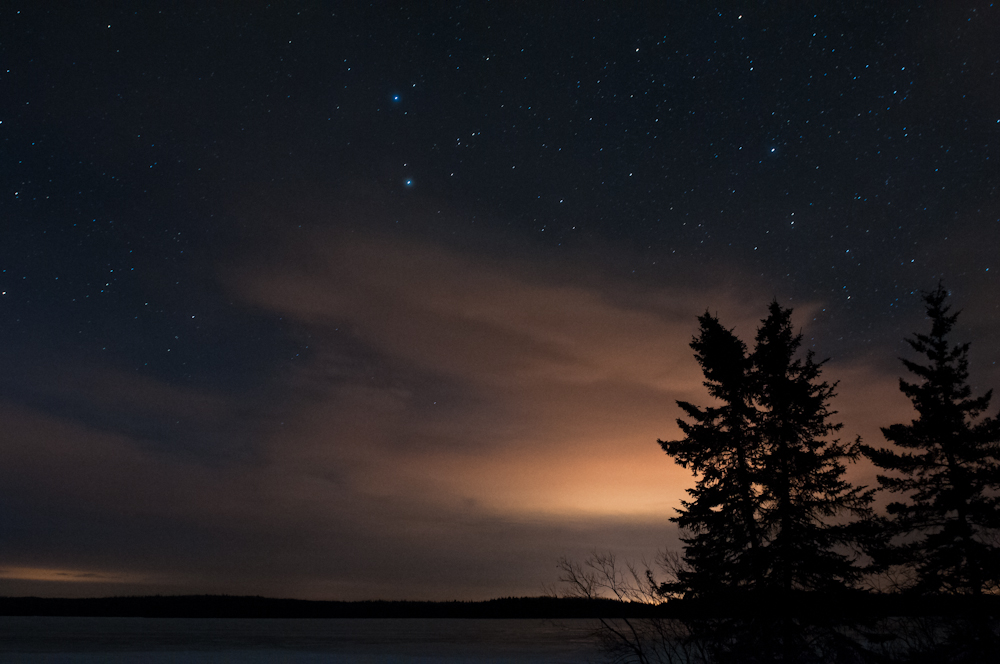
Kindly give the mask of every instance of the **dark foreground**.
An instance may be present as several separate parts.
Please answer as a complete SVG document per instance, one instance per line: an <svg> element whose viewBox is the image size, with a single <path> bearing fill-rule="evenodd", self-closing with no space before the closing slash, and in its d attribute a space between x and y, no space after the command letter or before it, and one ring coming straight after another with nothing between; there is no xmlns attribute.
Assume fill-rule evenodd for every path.
<svg viewBox="0 0 1000 664"><path fill-rule="evenodd" d="M603 655L616 662L682 662L689 664L754 664L777 661L806 664L901 664L994 662L1000 649L1000 598L878 596L849 594L834 596L791 595L783 597L733 596L708 602L676 601L658 606L572 598L506 598L480 602L326 602L226 596L168 596L80 599L0 598L0 660L36 664L55 662L127 662L139 655L147 662L352 662L551 663L567 664L600 661Z"/></svg>
<svg viewBox="0 0 1000 664"><path fill-rule="evenodd" d="M433 664L584 664L599 661L600 651L592 636L595 621L411 619L189 619L179 618L163 619L80 617L7 617L0 617L0 662L22 664L231 664Z"/></svg>

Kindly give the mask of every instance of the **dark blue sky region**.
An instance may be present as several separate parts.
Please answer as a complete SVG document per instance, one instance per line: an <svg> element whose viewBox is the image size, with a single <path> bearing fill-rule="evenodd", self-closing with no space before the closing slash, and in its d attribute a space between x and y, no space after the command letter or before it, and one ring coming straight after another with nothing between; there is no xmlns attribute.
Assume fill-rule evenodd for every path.
<svg viewBox="0 0 1000 664"><path fill-rule="evenodd" d="M473 598L538 593L555 579L554 559L600 547L642 556L677 543L669 517L689 482L654 442L675 434L676 398L706 399L687 343L706 308L749 339L771 298L788 307L839 387L844 434L881 442L878 428L911 416L896 386L905 337L925 325L919 293L943 280L962 311L956 339L972 341L972 379L979 392L997 384L1000 110L1000 10L991 3L721 3L665 3L657 9L592 4L251 2L225 5L124 3L113 7L13 4L0 9L0 292L0 412L0 509L8 539L0 554L0 593L224 592L335 598Z"/></svg>

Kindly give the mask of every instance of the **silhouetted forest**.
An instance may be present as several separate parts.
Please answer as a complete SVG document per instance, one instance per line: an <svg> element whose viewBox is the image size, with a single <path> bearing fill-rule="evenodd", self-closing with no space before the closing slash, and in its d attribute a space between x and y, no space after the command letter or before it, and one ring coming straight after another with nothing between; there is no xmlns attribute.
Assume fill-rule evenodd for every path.
<svg viewBox="0 0 1000 664"><path fill-rule="evenodd" d="M772 301L751 348L709 312L698 318L699 329L691 344L713 403L703 406L680 401L682 439L657 442L674 461L693 472L696 480L673 520L682 530L683 551L663 553L656 570L621 563L611 554L596 554L583 563L560 561L571 594L671 606L681 621L633 619L602 620L601 637L616 661L753 662L865 662L986 661L1000 650L1000 628L994 608L1000 594L1000 419L988 414L992 392L974 396L969 385L969 344L950 340L958 315L950 311L942 284L922 296L931 329L906 340L918 359L901 359L908 376L898 383L917 413L910 423L887 423L881 430L889 447L835 438L841 427L831 406L837 384L822 380L824 365L811 351L800 353L803 337L792 328L791 311ZM876 487L854 486L846 477L847 464L867 459L879 469ZM873 508L879 492L894 497L882 514Z"/></svg>
<svg viewBox="0 0 1000 664"><path fill-rule="evenodd" d="M187 618L311 618L522 618L555 619L611 617L651 617L655 615L653 606L624 606L616 600L546 597L500 598L482 602L378 601L318 601L270 598L254 596L192 595L188 596L142 596L99 598L74 598L0 597L0 615L19 616L138 617Z"/></svg>
<svg viewBox="0 0 1000 664"><path fill-rule="evenodd" d="M309 619L342 618L593 619L605 618L680 619L735 618L761 614L778 615L788 610L790 605L770 602L765 597L738 593L712 599L691 599L654 604L603 598L563 597L511 597L480 601L321 601L271 598L256 596L200 595L178 596L132 596L93 598L0 597L0 616L142 617L151 618L305 618ZM836 596L796 593L792 606L797 615L828 618L846 613L871 617L908 616L931 616L1000 615L1000 596L982 596L971 602L966 598L935 595L916 600L888 594L875 597L863 592L845 592Z"/></svg>

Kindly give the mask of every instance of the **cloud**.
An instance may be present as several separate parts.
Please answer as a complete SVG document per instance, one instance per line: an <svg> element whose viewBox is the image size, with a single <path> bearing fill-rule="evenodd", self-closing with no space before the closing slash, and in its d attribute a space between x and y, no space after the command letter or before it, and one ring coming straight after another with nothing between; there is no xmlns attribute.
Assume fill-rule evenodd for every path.
<svg viewBox="0 0 1000 664"><path fill-rule="evenodd" d="M81 362L49 353L43 355L35 350L13 364L20 369L5 377L0 388L0 399L48 414L56 420L77 422L91 429L103 431L112 436L124 436L175 455L188 455L209 464L248 456L256 437L268 428L267 417L270 407L259 394L223 394L203 389L181 386L95 362ZM245 415L253 411L252 425Z"/></svg>
<svg viewBox="0 0 1000 664"><path fill-rule="evenodd" d="M310 364L301 369L298 380L313 387L334 378L321 372L340 365L335 348L346 335L365 349L389 382L379 386L363 373L330 387L318 402L303 407L295 416L305 458L304 467L352 467L360 491L421 496L420 500L472 504L506 514L669 515L683 491L684 475L660 452L655 439L676 435L674 400L703 398L700 373L687 346L700 313L713 304L750 331L756 315L735 292L660 289L637 299L626 284L593 279L585 264L564 263L546 266L450 251L433 245L373 238L316 237L300 247L295 263L232 270L227 276L242 298L308 327L317 346Z"/></svg>
<svg viewBox="0 0 1000 664"><path fill-rule="evenodd" d="M264 315L279 318L310 348L266 389L272 401L180 387L98 366L54 366L41 373L25 399L0 404L6 434L1 443L0 502L12 506L11 542L0 555L3 569L50 571L0 575L0 593L80 594L59 581L61 570L90 592L227 592L322 598L483 598L500 594L537 594L556 580L555 559L607 547L634 559L678 543L669 517L693 479L662 453L655 440L677 437L675 400L707 401L700 372L688 346L698 315L709 308L749 341L768 302L748 280L732 285L721 273L702 286L642 287L597 271L580 255L545 263L374 235L318 234L281 249L282 261L228 264L222 280L235 297ZM886 402L882 395L895 392L895 378L867 364L830 364L827 376L842 379L838 408L846 424L844 435L877 435L877 425L906 415L906 400ZM807 320L818 305L797 305L796 320ZM182 435L163 435L161 427L172 422Z"/></svg>

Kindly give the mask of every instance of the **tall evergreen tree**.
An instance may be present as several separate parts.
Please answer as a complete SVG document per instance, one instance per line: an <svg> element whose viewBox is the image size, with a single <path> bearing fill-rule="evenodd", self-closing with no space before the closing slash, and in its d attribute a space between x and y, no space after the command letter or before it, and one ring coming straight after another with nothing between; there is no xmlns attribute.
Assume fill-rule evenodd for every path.
<svg viewBox="0 0 1000 664"><path fill-rule="evenodd" d="M842 426L830 422L829 402L835 387L819 380L821 367L808 352L804 360L795 358L803 337L792 333L790 311L773 302L757 334L755 350L749 355L745 344L709 313L699 317L700 329L691 346L704 373L706 386L719 405L702 408L686 402L677 402L690 420L678 419L684 439L659 442L664 451L699 478L673 520L690 535L685 537L684 567L677 572L677 581L663 585L664 592L704 595L727 590L826 590L853 579L858 573L850 558L837 548L851 539L850 526L830 522L844 513L866 514L873 496L843 480L845 460L857 458L857 444L848 447L828 437Z"/></svg>
<svg viewBox="0 0 1000 664"><path fill-rule="evenodd" d="M860 456L859 441L849 446L829 437L842 428L842 424L830 422L834 412L829 407L837 386L820 380L822 362L816 362L812 351L807 352L804 359L795 359L804 338L792 331L791 310L772 302L756 338L756 346L751 358L759 416L760 435L764 443L766 459L760 482L765 489L765 505L762 515L762 526L768 537L767 556L770 566L766 585L773 590L829 590L854 581L861 571L842 549L854 541L854 523L869 516L873 492L852 485L844 479L845 461L854 461Z"/></svg>
<svg viewBox="0 0 1000 664"><path fill-rule="evenodd" d="M679 515L672 518L689 536L681 537L686 546L684 556L686 565L677 571L676 582L665 584L662 591L693 596L711 594L722 590L750 587L761 575L758 554L762 543L758 525L760 502L757 477L762 462L760 442L757 438L749 358L745 344L707 312L699 318L700 331L690 344L703 371L709 394L719 401L719 405L702 408L681 400L677 403L692 421L676 420L685 437L675 441L658 441L662 448L683 467L691 469L698 479L694 488L687 490L694 500L683 502Z"/></svg>
<svg viewBox="0 0 1000 664"><path fill-rule="evenodd" d="M968 343L953 345L948 339L959 313L949 314L946 291L940 283L936 289L923 295L932 331L906 340L913 350L927 358L925 364L903 359L903 364L918 380L912 383L900 378L900 389L912 402L918 417L909 424L894 424L881 430L895 449L863 447L864 454L889 475L878 475L880 489L904 495L908 500L887 505L893 538L880 557L887 564L905 564L915 572L914 590L918 592L948 592L977 594L1000 589L1000 419L982 416L989 407L992 391L975 398L968 383Z"/></svg>

